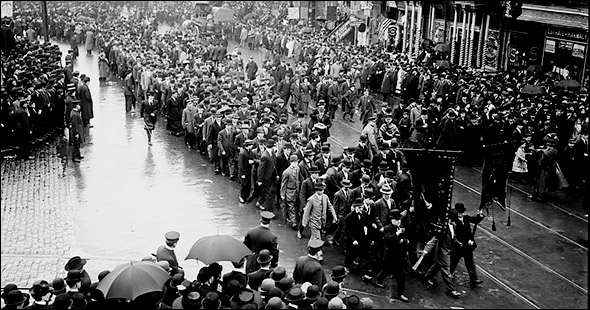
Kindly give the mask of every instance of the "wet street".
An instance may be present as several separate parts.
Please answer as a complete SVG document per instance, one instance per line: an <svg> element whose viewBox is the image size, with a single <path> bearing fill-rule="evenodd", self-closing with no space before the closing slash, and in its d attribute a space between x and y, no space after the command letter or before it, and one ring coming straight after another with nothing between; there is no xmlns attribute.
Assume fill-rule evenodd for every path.
<svg viewBox="0 0 590 310"><path fill-rule="evenodd" d="M35 150L36 159L28 162L6 159L2 163L2 266L1 287L11 282L27 288L37 279L51 280L57 276L66 277L62 267L70 256L79 255L89 260L86 269L94 281L99 272L153 253L164 241L164 233L175 229L181 234L176 253L189 279L193 280L202 264L194 260L184 260L192 244L199 238L214 234L228 234L242 240L248 228L258 225L259 213L254 204L244 205L238 202L239 184L214 173L211 163L195 150L185 148L183 137L170 136L165 129L165 119L160 117L153 136L153 146L148 146L142 120L137 112L126 114L123 89L113 76L106 82L98 82L98 55L87 56L81 47L81 54L74 68L91 78L90 89L94 102L94 119L81 153L85 158L79 163L72 162L67 147L57 139ZM588 222L581 204L580 190L559 192L552 203L532 202L525 195L533 190L527 186L520 185L511 191L511 227L506 225L507 213L495 208L497 231L492 231L490 216L479 227L476 237L479 246L474 254L479 276L484 282L480 288L471 291L463 262L455 273L457 288L464 296L457 300L446 297L440 276L435 290L427 290L423 282L409 275L406 291L411 303L389 305L388 298L394 280L386 280L386 290L360 281L359 275L350 274L344 285L350 294L372 297L378 307L479 308L588 308ZM481 174L476 168L457 167L452 202L464 202L469 213L474 213L479 203L481 187ZM301 240L279 219L271 222L271 229L279 235L280 264L291 274L297 258L305 254L309 229ZM331 129L333 153L341 152L343 146L356 144L361 128L359 123L341 122L340 110ZM324 267L328 276L332 267L344 262L343 250L339 247L326 247ZM244 60L253 55L261 68L261 53L242 49ZM68 46L59 43L61 50L66 54ZM228 264L223 264L225 272L232 270Z"/></svg>

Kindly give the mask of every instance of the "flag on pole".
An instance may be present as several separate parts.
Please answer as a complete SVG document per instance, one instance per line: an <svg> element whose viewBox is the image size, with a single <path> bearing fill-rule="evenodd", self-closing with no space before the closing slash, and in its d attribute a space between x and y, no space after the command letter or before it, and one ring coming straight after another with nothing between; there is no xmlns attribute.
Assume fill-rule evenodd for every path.
<svg viewBox="0 0 590 310"><path fill-rule="evenodd" d="M381 40L385 39L386 33L388 33L390 28L395 27L395 21L387 18L380 22L378 36L379 40Z"/></svg>

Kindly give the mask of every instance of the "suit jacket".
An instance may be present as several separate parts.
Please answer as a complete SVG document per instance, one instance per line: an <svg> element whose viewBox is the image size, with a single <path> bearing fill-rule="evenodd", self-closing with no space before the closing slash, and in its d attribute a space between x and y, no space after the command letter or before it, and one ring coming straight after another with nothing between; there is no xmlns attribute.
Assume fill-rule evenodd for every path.
<svg viewBox="0 0 590 310"><path fill-rule="evenodd" d="M280 194L282 199L286 199L286 200L294 202L297 200L298 196L297 194L300 187L299 176L299 167L292 168L289 165L282 174L281 183Z"/></svg>
<svg viewBox="0 0 590 310"><path fill-rule="evenodd" d="M220 122L221 124L216 123L218 122L213 121L209 127L208 132L207 144L209 145L209 144L213 145L213 148L217 148L218 146L217 140L219 136L219 132L224 128L222 123Z"/></svg>
<svg viewBox="0 0 590 310"><path fill-rule="evenodd" d="M309 282L313 285L316 285L321 288L327 282L325 274L322 266L319 261L306 255L298 258L293 273L293 278L296 283L300 283Z"/></svg>
<svg viewBox="0 0 590 310"><path fill-rule="evenodd" d="M299 193L300 210L304 209L307 202L307 199L312 196L315 192L314 187L314 181L310 178L312 177L308 177L301 183L301 187Z"/></svg>
<svg viewBox="0 0 590 310"><path fill-rule="evenodd" d="M263 186L270 186L276 179L277 174L276 173L276 169L275 165L277 160L270 154L268 150L264 150L261 155L260 159L260 163L258 168L257 181L262 182Z"/></svg>
<svg viewBox="0 0 590 310"><path fill-rule="evenodd" d="M344 217L351 212L351 208L353 201L351 197L351 192L349 188L346 194L344 192L345 188L341 188L334 196L333 205L337 215L338 219L340 220Z"/></svg>
<svg viewBox="0 0 590 310"><path fill-rule="evenodd" d="M218 148L218 155L222 156L222 152L226 152L226 156L230 156L231 152L233 152L234 148L233 133L229 132L225 129L224 129L219 132L217 140Z"/></svg>
<svg viewBox="0 0 590 310"><path fill-rule="evenodd" d="M238 156L238 175L240 179L244 176L244 178L249 179L251 174L252 166L249 162L250 159L253 159L250 151L249 153L246 149L242 148Z"/></svg>
<svg viewBox="0 0 590 310"><path fill-rule="evenodd" d="M396 204L394 200L390 197L390 208L384 198L381 198L372 205L372 209L371 213L375 216L378 221L377 225L378 228L385 227L389 222L389 214L392 209L396 209Z"/></svg>
<svg viewBox="0 0 590 310"><path fill-rule="evenodd" d="M328 164L325 163L323 156L322 156L316 160L315 163L315 164L319 169L320 170L319 175L324 175L328 169L329 168L331 167L331 157L328 158Z"/></svg>
<svg viewBox="0 0 590 310"><path fill-rule="evenodd" d="M262 269L262 268L248 274L248 284L249 286L252 290L257 291L264 279L269 278L274 268L266 269Z"/></svg>
<svg viewBox="0 0 590 310"><path fill-rule="evenodd" d="M268 249L273 258L271 262L271 267L276 267L278 264L279 255L278 244L278 237L268 228L263 226L259 226L250 229L246 234L243 243L254 253L248 257L246 268L246 273L249 273L260 268L256 260L260 251L264 249Z"/></svg>
<svg viewBox="0 0 590 310"><path fill-rule="evenodd" d="M459 241L463 245L467 245L469 240L473 240L472 235L472 230L470 224L478 224L484 219L484 215L479 214L475 216L465 215L463 217L463 221L456 219L452 222L455 226L455 240Z"/></svg>

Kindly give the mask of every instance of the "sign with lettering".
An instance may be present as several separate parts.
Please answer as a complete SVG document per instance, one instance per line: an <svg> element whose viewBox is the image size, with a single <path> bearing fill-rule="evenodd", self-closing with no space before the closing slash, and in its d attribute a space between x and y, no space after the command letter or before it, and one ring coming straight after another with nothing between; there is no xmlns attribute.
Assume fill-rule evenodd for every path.
<svg viewBox="0 0 590 310"><path fill-rule="evenodd" d="M341 25L333 32L333 36L337 39L335 40L341 41L345 36L349 34L352 29L353 29L350 24L350 20L347 20L344 24Z"/></svg>
<svg viewBox="0 0 590 310"><path fill-rule="evenodd" d="M586 43L587 41L587 33L579 32L571 30L561 29L549 28L546 32L546 36L551 37L571 40L576 41L578 41Z"/></svg>
<svg viewBox="0 0 590 310"><path fill-rule="evenodd" d="M13 17L13 1L2 1L1 4L1 17Z"/></svg>
<svg viewBox="0 0 590 310"><path fill-rule="evenodd" d="M545 48L545 52L550 53L555 53L555 45L556 45L554 40L551 40L547 39L546 41Z"/></svg>

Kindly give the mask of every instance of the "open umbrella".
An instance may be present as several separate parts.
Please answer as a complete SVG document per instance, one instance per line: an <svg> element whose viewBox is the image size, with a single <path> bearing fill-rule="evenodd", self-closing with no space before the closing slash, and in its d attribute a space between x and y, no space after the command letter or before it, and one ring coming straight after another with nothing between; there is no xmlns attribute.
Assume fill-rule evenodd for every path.
<svg viewBox="0 0 590 310"><path fill-rule="evenodd" d="M322 16L318 16L317 18L316 16L316 21L325 21L327 20L326 17Z"/></svg>
<svg viewBox="0 0 590 310"><path fill-rule="evenodd" d="M303 27L301 30L302 33L309 33L313 32L313 29L310 27Z"/></svg>
<svg viewBox="0 0 590 310"><path fill-rule="evenodd" d="M124 298L129 300L133 300L138 297L146 293L162 291L165 283L171 276L159 266L151 262L131 262L120 265L115 268L99 283L97 287L104 295L105 299L116 298Z"/></svg>
<svg viewBox="0 0 590 310"><path fill-rule="evenodd" d="M530 65L527 69L527 71L534 73L542 72L543 70L541 66L539 65Z"/></svg>
<svg viewBox="0 0 590 310"><path fill-rule="evenodd" d="M185 260L192 259L199 260L206 264L210 264L215 262L224 261L238 262L246 256L252 254L252 251L240 241L233 237L228 235L214 235L201 238L194 243L189 252Z"/></svg>
<svg viewBox="0 0 590 310"><path fill-rule="evenodd" d="M296 24L299 26L304 26L308 23L304 20L301 20Z"/></svg>
<svg viewBox="0 0 590 310"><path fill-rule="evenodd" d="M551 78L560 79L561 79L561 74L558 73L554 71L550 71L552 72L548 72L544 75L549 77Z"/></svg>
<svg viewBox="0 0 590 310"><path fill-rule="evenodd" d="M545 88L539 85L525 85L520 91L521 93L528 94L544 94L545 92Z"/></svg>
<svg viewBox="0 0 590 310"><path fill-rule="evenodd" d="M570 88L577 88L581 86L580 83L575 80L570 79L566 79L558 82L554 85L557 87Z"/></svg>
<svg viewBox="0 0 590 310"><path fill-rule="evenodd" d="M450 44L446 43L439 43L434 47L434 51L441 52L450 52L451 50Z"/></svg>

